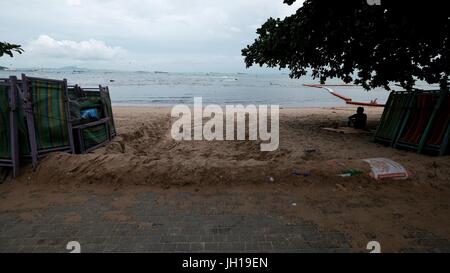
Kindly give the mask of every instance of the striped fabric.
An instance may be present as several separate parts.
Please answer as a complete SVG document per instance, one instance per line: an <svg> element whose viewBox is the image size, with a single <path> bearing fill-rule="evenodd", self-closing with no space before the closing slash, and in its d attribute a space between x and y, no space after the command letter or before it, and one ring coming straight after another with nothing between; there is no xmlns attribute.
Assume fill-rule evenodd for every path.
<svg viewBox="0 0 450 273"><path fill-rule="evenodd" d="M439 126L433 126L431 129L430 136L427 142L428 145L433 145L440 146L445 141L450 141L444 139L445 134L447 129L450 125L450 94L448 94L445 99L445 100L443 104L440 108L437 114L437 120L434 122Z"/></svg>
<svg viewBox="0 0 450 273"><path fill-rule="evenodd" d="M84 100L81 100L80 103L82 109L87 108L97 108L105 118L106 114L110 119L109 126L111 131L111 135L115 135L116 133L115 125L113 117L112 105L110 96L108 91L107 91L103 90L92 92L93 91L88 92L84 92L84 96L85 96ZM102 113L106 110L107 113ZM105 109L102 107L105 106Z"/></svg>
<svg viewBox="0 0 450 273"><path fill-rule="evenodd" d="M403 92L393 92L390 96L385 108L377 133L375 137L378 140L390 141L389 142L393 141L396 136L400 123L403 121L404 115L408 108L412 94Z"/></svg>
<svg viewBox="0 0 450 273"><path fill-rule="evenodd" d="M67 115L65 105L65 89L62 82L40 81L36 80L31 82L33 106L33 112L35 120L37 146L39 150L43 150L62 147L69 146L68 125Z"/></svg>
<svg viewBox="0 0 450 273"><path fill-rule="evenodd" d="M105 124L101 124L96 126L83 129L82 134L83 134L84 146L85 150L89 149L105 142L108 140L108 134L107 127Z"/></svg>
<svg viewBox="0 0 450 273"><path fill-rule="evenodd" d="M31 152L30 151L29 137L26 119L25 112L23 109L23 107L22 103L18 103L17 108L18 106L17 117L17 123L19 134L19 150L20 156L29 156Z"/></svg>
<svg viewBox="0 0 450 273"><path fill-rule="evenodd" d="M11 151L10 130L10 118L9 95L9 91L7 86L0 85L0 159L11 159Z"/></svg>
<svg viewBox="0 0 450 273"><path fill-rule="evenodd" d="M434 94L426 93L422 94L418 94L416 98L416 102L415 107L411 110L411 114L410 116L404 132L401 137L400 142L409 144L418 145L421 139L433 113L436 104L439 98L439 93Z"/></svg>

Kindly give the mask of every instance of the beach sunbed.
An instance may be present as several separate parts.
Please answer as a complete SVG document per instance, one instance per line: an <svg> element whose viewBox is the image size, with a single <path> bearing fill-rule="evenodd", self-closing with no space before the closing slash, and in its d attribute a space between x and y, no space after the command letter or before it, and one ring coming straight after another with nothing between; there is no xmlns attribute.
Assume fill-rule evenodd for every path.
<svg viewBox="0 0 450 273"><path fill-rule="evenodd" d="M103 116L109 118L109 125L111 138L114 138L117 134L114 120L113 116L112 105L109 90L109 88L99 85L99 88L81 88L81 93L83 97L88 99L90 102L96 104L90 106L97 107L103 114Z"/></svg>
<svg viewBox="0 0 450 273"><path fill-rule="evenodd" d="M111 140L109 133L109 118L105 118L100 120L81 125L75 126L74 125L73 130L75 141L76 146L75 148L77 152L83 154L88 153L109 143Z"/></svg>
<svg viewBox="0 0 450 273"><path fill-rule="evenodd" d="M13 178L19 175L19 134L17 122L17 117L16 113L17 109L17 92L16 85L17 79L13 76L8 79L0 79L0 152L0 166L13 168Z"/></svg>
<svg viewBox="0 0 450 273"><path fill-rule="evenodd" d="M413 102L414 96L411 92L392 92L389 97L379 125L376 131L374 138L375 141L386 145L394 145L402 125L404 119L410 109Z"/></svg>
<svg viewBox="0 0 450 273"><path fill-rule="evenodd" d="M408 110L400 128L399 133L393 147L399 148L403 148L411 150L418 151L421 140L429 123L437 102L439 98L439 94L435 92L422 92L417 91L413 92L414 96L413 102Z"/></svg>
<svg viewBox="0 0 450 273"><path fill-rule="evenodd" d="M112 114L112 109L108 109L108 101L110 106L109 91L105 88L101 87L97 88L82 88L78 86L69 88L69 93L72 116L74 117L73 127L73 131L75 142L75 149L77 153L87 153L105 145L110 142L115 135L115 128L113 135L111 127ZM87 110L95 110L97 120L91 121L82 120L80 113Z"/></svg>
<svg viewBox="0 0 450 273"><path fill-rule="evenodd" d="M435 112L435 116L431 119L427 129L426 130L427 134L421 141L419 153L423 152L428 153L442 155L449 154L450 152L449 148L450 144L450 96L449 92L448 92L441 95L441 101L439 106Z"/></svg>
<svg viewBox="0 0 450 273"><path fill-rule="evenodd" d="M57 151L74 152L74 145L72 133L72 126L69 108L68 89L66 80L54 80L31 77L22 74L22 85L20 93L23 103L23 110L25 115L28 132L29 146L33 167L36 168L39 157L49 153Z"/></svg>
<svg viewBox="0 0 450 273"><path fill-rule="evenodd" d="M55 80L31 77L22 74L21 81L13 76L7 79L0 79L0 166L13 168L13 177L18 176L20 159L31 159L33 168L37 167L39 158L51 152L57 151L75 153L87 153L108 143L116 134L112 113L111 101L108 88L100 86L94 89L83 89L78 86L68 87L66 80ZM95 113L95 120L84 118L86 113L90 114Z"/></svg>

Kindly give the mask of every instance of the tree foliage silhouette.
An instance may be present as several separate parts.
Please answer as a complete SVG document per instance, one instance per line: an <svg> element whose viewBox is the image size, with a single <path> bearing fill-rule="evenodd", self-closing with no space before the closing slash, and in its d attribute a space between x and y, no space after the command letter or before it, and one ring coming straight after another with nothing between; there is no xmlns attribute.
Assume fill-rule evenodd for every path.
<svg viewBox="0 0 450 273"><path fill-rule="evenodd" d="M0 57L2 57L4 55L8 55L11 57L13 57L13 53L15 52L21 54L24 52L20 45L12 44L5 42L0 42Z"/></svg>
<svg viewBox="0 0 450 273"><path fill-rule="evenodd" d="M424 1L382 0L380 5L372 5L380 1L358 0L335 1L331 0L306 0L296 13L283 19L269 18L257 31L258 36L254 43L241 50L248 68L255 64L288 69L292 78L299 78L311 70L313 77L323 83L328 79L339 78L346 82L362 85L367 90L379 87L389 90L389 83L394 82L409 90L413 88L417 80L423 80L431 84L439 83L442 89L448 89L448 77L450 70L450 48L449 33L450 9L446 6L445 1L431 0ZM286 4L291 5L297 0L285 0Z"/></svg>

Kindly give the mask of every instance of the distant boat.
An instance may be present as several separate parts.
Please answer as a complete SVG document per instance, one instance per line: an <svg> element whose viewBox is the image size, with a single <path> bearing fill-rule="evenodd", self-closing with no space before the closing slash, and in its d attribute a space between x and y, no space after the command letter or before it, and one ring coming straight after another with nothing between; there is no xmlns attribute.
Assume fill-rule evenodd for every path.
<svg viewBox="0 0 450 273"><path fill-rule="evenodd" d="M158 71L154 71L154 74L169 74L169 72Z"/></svg>

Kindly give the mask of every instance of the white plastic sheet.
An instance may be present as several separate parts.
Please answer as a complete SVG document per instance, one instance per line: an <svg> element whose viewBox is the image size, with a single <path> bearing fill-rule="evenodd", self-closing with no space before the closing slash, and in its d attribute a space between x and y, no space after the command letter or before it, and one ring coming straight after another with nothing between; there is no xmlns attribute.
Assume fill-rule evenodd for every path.
<svg viewBox="0 0 450 273"><path fill-rule="evenodd" d="M408 171L400 164L390 159L384 158L374 158L370 159L366 159L362 161L369 163L372 171L371 175L377 180L388 179L408 179L409 175Z"/></svg>

